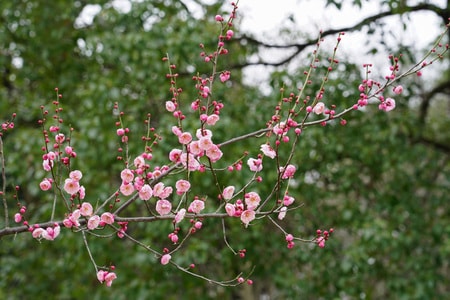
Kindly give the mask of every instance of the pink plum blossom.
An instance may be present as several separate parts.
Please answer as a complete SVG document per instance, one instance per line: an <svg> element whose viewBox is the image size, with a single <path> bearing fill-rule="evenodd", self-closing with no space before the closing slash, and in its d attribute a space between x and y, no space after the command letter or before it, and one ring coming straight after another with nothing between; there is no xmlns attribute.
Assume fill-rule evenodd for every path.
<svg viewBox="0 0 450 300"><path fill-rule="evenodd" d="M396 107L396 103L394 99L390 98L386 98L384 101L381 97L381 101L382 101L379 105L379 109L384 111L388 112L392 110Z"/></svg>
<svg viewBox="0 0 450 300"><path fill-rule="evenodd" d="M255 219L255 216L256 214L254 210L246 210L242 212L241 217L240 217L242 222L244 223L245 227L247 227L251 221Z"/></svg>
<svg viewBox="0 0 450 300"><path fill-rule="evenodd" d="M135 167L140 168L144 166L145 166L145 159L141 156L139 156L135 158L133 162Z"/></svg>
<svg viewBox="0 0 450 300"><path fill-rule="evenodd" d="M174 102L172 101L166 101L165 103L165 107L168 112L174 112L176 108L176 106Z"/></svg>
<svg viewBox="0 0 450 300"><path fill-rule="evenodd" d="M287 212L287 208L288 207L284 206L280 209L278 216L278 217L279 220L283 220L285 217Z"/></svg>
<svg viewBox="0 0 450 300"><path fill-rule="evenodd" d="M65 135L61 133L60 133L55 136L55 140L58 144L62 144L65 140Z"/></svg>
<svg viewBox="0 0 450 300"><path fill-rule="evenodd" d="M280 173L282 173L282 179L292 178L294 175L296 171L296 167L293 165L289 164L286 168L280 167Z"/></svg>
<svg viewBox="0 0 450 300"><path fill-rule="evenodd" d="M169 160L172 162L176 163L180 161L180 157L183 152L181 151L183 150L178 149L174 149L170 151L169 156Z"/></svg>
<svg viewBox="0 0 450 300"><path fill-rule="evenodd" d="M235 205L231 204L232 203L228 203L225 205L225 209L228 215L231 217L235 216L236 212L236 210Z"/></svg>
<svg viewBox="0 0 450 300"><path fill-rule="evenodd" d="M199 141L192 141L189 145L189 150L192 154L196 156L201 155L204 151L200 146L200 145Z"/></svg>
<svg viewBox="0 0 450 300"><path fill-rule="evenodd" d="M179 141L180 143L185 145L191 142L192 140L192 135L188 132L183 132L182 134L178 136Z"/></svg>
<svg viewBox="0 0 450 300"><path fill-rule="evenodd" d="M179 196L180 195L187 192L190 188L191 186L190 182L186 180L181 179L176 182L175 186L177 190L176 192Z"/></svg>
<svg viewBox="0 0 450 300"><path fill-rule="evenodd" d="M72 195L76 194L79 190L80 189L80 185L78 181L70 178L68 178L65 180L64 189L67 193Z"/></svg>
<svg viewBox="0 0 450 300"><path fill-rule="evenodd" d="M74 170L69 173L69 178L70 178L76 181L80 181L82 177L82 172L78 170Z"/></svg>
<svg viewBox="0 0 450 300"><path fill-rule="evenodd" d="M40 184L40 187L42 191L46 191L50 189L51 189L52 185L52 184L51 180L50 180L46 178L42 180Z"/></svg>
<svg viewBox="0 0 450 300"><path fill-rule="evenodd" d="M20 223L22 219L22 215L20 213L16 213L14 216L14 220L16 223Z"/></svg>
<svg viewBox="0 0 450 300"><path fill-rule="evenodd" d="M149 184L144 184L140 189L138 195L139 193L139 198L142 200L149 200L153 195L153 191Z"/></svg>
<svg viewBox="0 0 450 300"><path fill-rule="evenodd" d="M205 207L204 201L196 199L190 205L188 209L189 212L197 214L201 212Z"/></svg>
<svg viewBox="0 0 450 300"><path fill-rule="evenodd" d="M172 208L172 204L167 200L163 199L162 200L158 200L156 203L156 211L161 215L165 215L169 214Z"/></svg>
<svg viewBox="0 0 450 300"><path fill-rule="evenodd" d="M261 153L262 151L264 155L272 159L275 158L276 154L275 150L273 150L271 146L268 144L264 144L260 146Z"/></svg>
<svg viewBox="0 0 450 300"><path fill-rule="evenodd" d="M54 164L55 163L51 160L46 159L46 160L43 161L43 169L46 171L50 171Z"/></svg>
<svg viewBox="0 0 450 300"><path fill-rule="evenodd" d="M230 78L231 73L228 71L224 71L226 72L222 72L219 76L220 80L222 83L228 81Z"/></svg>
<svg viewBox="0 0 450 300"><path fill-rule="evenodd" d="M84 186L80 186L79 192L78 190L80 200L83 200L85 197L85 188Z"/></svg>
<svg viewBox="0 0 450 300"><path fill-rule="evenodd" d="M222 195L224 200L230 200L233 196L235 189L235 187L233 186L226 186L228 187L224 188Z"/></svg>
<svg viewBox="0 0 450 300"><path fill-rule="evenodd" d="M89 218L87 223L87 227L89 230L93 230L97 228L99 225L101 220L99 216L98 215L94 215Z"/></svg>
<svg viewBox="0 0 450 300"><path fill-rule="evenodd" d="M119 189L121 193L125 196L129 196L130 195L134 192L135 188L134 188L133 184L128 183L124 182L123 182L120 187Z"/></svg>
<svg viewBox="0 0 450 300"><path fill-rule="evenodd" d="M200 139L203 137L205 137L211 139L212 137L212 131L208 129L203 129L199 128L199 130L198 128L196 132L196 136L199 140Z"/></svg>
<svg viewBox="0 0 450 300"><path fill-rule="evenodd" d="M164 254L161 258L161 263L162 265L166 265L170 262L171 256L170 254Z"/></svg>
<svg viewBox="0 0 450 300"><path fill-rule="evenodd" d="M403 88L400 84L399 86L397 86L393 88L393 92L398 95L402 93L403 92Z"/></svg>
<svg viewBox="0 0 450 300"><path fill-rule="evenodd" d="M187 167L189 171L195 171L200 169L200 164L195 158L193 154L189 153L190 154L184 153L180 155L180 160L184 167Z"/></svg>
<svg viewBox="0 0 450 300"><path fill-rule="evenodd" d="M113 279L114 281L117 277L117 275L113 272L108 272L103 270L99 270L97 273L97 278L100 282L101 283L105 282L107 287L109 287L112 285Z"/></svg>
<svg viewBox="0 0 450 300"><path fill-rule="evenodd" d="M249 158L247 162L247 163L249 167L252 172L258 172L262 170L263 169L262 160L260 158L256 159L252 158Z"/></svg>
<svg viewBox="0 0 450 300"><path fill-rule="evenodd" d="M325 106L323 102L318 102L313 108L313 112L318 115L323 113L325 109Z"/></svg>
<svg viewBox="0 0 450 300"><path fill-rule="evenodd" d="M198 142L199 146L199 148L205 151L210 149L210 148L214 146L213 141L212 143L211 137L205 136L206 137L201 137Z"/></svg>
<svg viewBox="0 0 450 300"><path fill-rule="evenodd" d="M175 216L174 220L176 225L177 224L180 223L184 218L186 213L186 209L182 208L184 209L180 209Z"/></svg>
<svg viewBox="0 0 450 300"><path fill-rule="evenodd" d="M325 246L325 238L321 236L322 237L318 237L316 241L317 245L321 248L324 248Z"/></svg>
<svg viewBox="0 0 450 300"><path fill-rule="evenodd" d="M220 119L219 115L215 114L212 114L207 117L206 124L210 125L211 126L215 125L218 120Z"/></svg>
<svg viewBox="0 0 450 300"><path fill-rule="evenodd" d="M157 197L161 199L166 198L171 194L173 190L172 187L167 187L161 182L160 182L153 186L153 196Z"/></svg>
<svg viewBox="0 0 450 300"><path fill-rule="evenodd" d="M248 210L255 210L259 204L261 200L260 196L255 192L249 192L245 194L245 203L246 205Z"/></svg>
<svg viewBox="0 0 450 300"><path fill-rule="evenodd" d="M105 223L103 224L108 224L110 225L114 223L114 216L113 214L109 212L106 212L101 215L101 222Z"/></svg>
<svg viewBox="0 0 450 300"><path fill-rule="evenodd" d="M217 145L213 145L212 147L206 150L206 155L212 162L216 162L217 161L222 157L223 153L219 148Z"/></svg>
<svg viewBox="0 0 450 300"><path fill-rule="evenodd" d="M283 199L283 204L286 206L290 206L295 200L296 199L290 196L286 195L285 195Z"/></svg>
<svg viewBox="0 0 450 300"><path fill-rule="evenodd" d="M132 182L134 178L134 174L133 171L127 168L123 170L122 170L120 175L123 182L131 183Z"/></svg>
<svg viewBox="0 0 450 300"><path fill-rule="evenodd" d="M83 202L80 207L80 214L83 216L91 216L93 213L93 209L92 205L88 202Z"/></svg>

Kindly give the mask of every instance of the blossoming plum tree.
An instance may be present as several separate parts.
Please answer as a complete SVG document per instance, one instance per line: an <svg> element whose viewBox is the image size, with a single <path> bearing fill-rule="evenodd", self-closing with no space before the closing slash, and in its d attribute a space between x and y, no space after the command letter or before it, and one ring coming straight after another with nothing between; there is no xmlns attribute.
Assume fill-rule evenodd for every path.
<svg viewBox="0 0 450 300"><path fill-rule="evenodd" d="M328 79L339 63L337 51L345 32L338 33L333 54L328 61L318 90L312 95L308 92L313 72L319 72L318 58L323 40L320 36L299 89L286 95L286 88L280 89L280 100L274 104L272 117L257 130L222 141L215 131L221 124L221 116L227 113L227 107L233 104L229 101L216 98L214 91L217 85L226 85L233 75L231 71L219 69L221 57L232 55L226 46L234 36L233 25L238 8L237 3L232 3L232 10L228 18L217 14L214 18L220 28L216 48L211 50L200 44L199 57L211 69L208 75L193 74L192 81L198 97L190 101L182 97L184 88L177 85L177 67L167 54L162 60L168 67L167 80L171 98L165 102L165 110L173 117L172 136L164 137L173 139L177 145L162 157L155 157L161 137L153 126L150 114L145 121L147 131L141 139L143 146L140 153L131 153L128 146L133 142L131 132L123 120L124 112L119 113L115 131L119 142L117 163L122 165L121 173L113 175L120 178L121 182L108 198L94 201L96 197L82 186L83 173L90 171L73 169L74 161L84 154L76 152L76 142L72 135L73 129L65 124L62 92L57 88L52 110L41 107L42 117L39 123L43 131L42 167L46 175L38 185L41 190L54 195L50 220L32 224L28 221L27 208L21 202L16 191L12 198L6 189L6 168L2 137L14 128L15 115L2 124L0 136L0 156L2 164L2 192L5 227L0 230L0 236L29 232L32 237L42 242L51 241L56 242L66 234L81 235L99 282L110 287L119 274L114 264L102 265L97 263L86 237L127 239L155 256L162 265L171 265L183 272L222 286L234 286L245 282L252 284L251 273L239 273L228 280L215 280L213 276L196 272L194 263L184 264L177 261L193 235L200 236L209 219L219 219L222 225L219 229L227 246L232 253L245 258L245 249L237 250L227 239L226 223L230 220L240 220L229 224L242 227L242 234L256 222L270 222L280 231L274 234L284 235L288 249L295 248L296 242L315 244L323 249L335 229L317 229L315 237L303 238L299 232L288 232L283 226L283 219L289 217L289 213L302 205L288 192L298 173L293 155L306 127L339 122L342 126L347 124L346 118L355 110L364 110L366 106L376 104L381 111L389 112L395 109L396 101L392 98L402 93L401 78L413 75L420 76L422 69L439 60L448 49L448 45L441 45L441 39L447 33L448 27L425 57L407 70L401 70L398 56L390 56L392 64L384 79L380 80L371 77L371 65L364 65L366 79L358 86L359 96L350 107L338 111L336 104L326 100ZM171 230L167 232L166 247L159 248L139 240L128 229L136 223L146 223L150 226L156 222L171 223ZM238 157L228 157L225 146L257 137L254 149L247 149ZM227 172L240 172L247 167L251 175L244 181L237 181L232 185L222 184L220 174ZM194 175L209 178L213 184L207 193L197 188L190 180ZM14 215L15 226L9 222L13 200L19 209ZM259 193L260 184L270 185L270 192L266 194ZM58 206L65 207L65 215L55 215ZM266 181L266 174L275 174L276 181ZM275 168L265 167L268 161L274 162ZM207 194L216 194L216 199L207 198ZM119 102L113 107L119 111Z"/></svg>

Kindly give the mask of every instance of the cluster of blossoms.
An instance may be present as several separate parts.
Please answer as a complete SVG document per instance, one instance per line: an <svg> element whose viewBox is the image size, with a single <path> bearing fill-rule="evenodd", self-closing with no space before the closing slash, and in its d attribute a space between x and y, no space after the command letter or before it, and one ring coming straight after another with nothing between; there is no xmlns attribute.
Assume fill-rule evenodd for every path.
<svg viewBox="0 0 450 300"><path fill-rule="evenodd" d="M114 215L109 212L105 212L100 216L94 213L92 205L88 202L83 202L79 207L68 215L63 221L64 226L68 228L77 227L81 226L79 221L80 217L85 217L87 220L87 229L93 230L100 226L103 227L114 223Z"/></svg>
<svg viewBox="0 0 450 300"><path fill-rule="evenodd" d="M316 232L317 236L315 241L320 248L324 248L325 247L325 243L329 238L332 233L333 233L334 229L332 228L331 227L328 231L326 230L323 231L319 229Z"/></svg>
<svg viewBox="0 0 450 300"><path fill-rule="evenodd" d="M103 270L99 270L97 273L97 278L100 282L101 283L105 282L106 286L110 287L112 285L112 281L117 278L116 274L114 272L110 272Z"/></svg>

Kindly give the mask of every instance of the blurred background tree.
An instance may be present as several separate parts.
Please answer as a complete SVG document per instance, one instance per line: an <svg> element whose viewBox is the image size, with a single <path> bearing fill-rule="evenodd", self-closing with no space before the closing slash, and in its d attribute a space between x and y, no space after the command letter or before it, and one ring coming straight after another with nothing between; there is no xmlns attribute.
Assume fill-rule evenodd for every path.
<svg viewBox="0 0 450 300"><path fill-rule="evenodd" d="M228 289L215 286L160 265L159 261L127 241L102 239L91 244L92 251L105 265L116 264L120 276L110 289L99 285L80 237L62 232L61 238L51 243L39 243L28 235L2 237L0 247L0 298L99 299L186 299L190 298L265 299L319 299L416 299L443 298L450 295L450 227L448 202L450 170L449 97L450 91L449 58L445 57L443 62L433 70L438 76L407 79L401 83L407 90L397 98L397 109L390 114L380 113L375 106L350 114L347 126L310 127L304 132L294 161L304 177L291 192L304 206L283 223L294 234L312 238L316 229L335 227L334 237L323 250L313 245L297 245L292 251L286 248L283 235L274 227L257 223L242 234L240 228L230 226L230 241L239 248L247 248L247 257L242 261L227 250L214 220L209 220L178 261L195 262L199 271L220 279L229 279L239 272L253 270L254 285ZM168 53L180 74L178 85L184 89L183 98L188 104L197 96L190 76L209 72L199 56L201 42L210 50L215 46L218 27L212 17L218 13L229 12L229 6L220 2L150 0L126 2L129 6L116 7L111 1L53 1L51 5L39 0L1 1L0 70L0 119L7 119L12 112L17 112L16 129L5 137L9 189L20 184L20 201L28 207L31 222L49 218L50 199L38 189L38 183L44 175L40 163L42 139L37 121L40 116L40 105L47 105L54 97L55 85L62 91L65 122L74 128L73 143L79 155L75 167L85 171L83 181L92 203L109 195L121 183L118 175L122 166L116 161L118 141L115 132L113 103L118 101L136 142L144 131L143 121L148 111L152 116L152 123L163 136L170 132L171 118L164 111L164 102L170 98L166 64L160 59ZM303 34L293 26L290 30L280 30L280 41L299 41L294 44L271 42L241 31L237 23L237 38L219 68L233 69L231 85L215 91L217 97L229 103L214 139L219 141L262 127L270 117L282 86L294 92L306 66L298 64L311 52L317 38ZM427 10L442 22L442 29L450 16L449 2L436 5L429 1L380 1L380 11L348 28L334 28L324 31L324 37L343 30L368 32L368 39L379 39L378 47L361 54L369 56L374 52L403 53L401 64L407 66L421 58L426 49L416 49L404 44L386 43L387 36L398 37L403 32L382 25L390 17L405 25L411 14ZM341 60L338 70L332 74L325 97L342 109L358 99L357 88L364 75L360 66L352 64L351 58ZM244 84L247 67L253 65L272 65L270 80L271 90L262 92L258 86ZM145 242L165 246L167 224L160 224L160 229L144 224L132 224L130 231ZM267 49L295 49L292 55L279 61L266 61L261 54ZM249 139L247 145L227 146L225 159L241 153L255 143ZM340 8L345 3L364 8L367 1L327 1L326 5ZM157 150L162 156L172 145L164 138ZM79 18L86 9L97 12L91 20ZM194 184L203 188L208 196L210 183L198 180ZM235 182L239 177L223 175L223 181ZM140 153L141 144L137 141L131 150ZM262 184L259 188L263 194L271 186ZM248 118L250 112L258 118Z"/></svg>

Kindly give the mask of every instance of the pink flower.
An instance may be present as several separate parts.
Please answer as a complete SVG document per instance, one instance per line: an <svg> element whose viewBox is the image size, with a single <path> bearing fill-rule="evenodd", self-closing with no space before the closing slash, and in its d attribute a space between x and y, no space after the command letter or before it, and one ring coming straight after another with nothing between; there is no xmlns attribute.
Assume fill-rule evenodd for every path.
<svg viewBox="0 0 450 300"><path fill-rule="evenodd" d="M207 117L206 123L211 126L215 125L218 120L220 119L219 115L215 114L212 114Z"/></svg>
<svg viewBox="0 0 450 300"><path fill-rule="evenodd" d="M106 212L101 215L101 222L106 223L104 224L108 224L110 225L114 223L114 216L113 214L109 212Z"/></svg>
<svg viewBox="0 0 450 300"><path fill-rule="evenodd" d="M109 272L105 277L105 282L107 287L110 287L112 285L112 281L117 278L117 275L113 272Z"/></svg>
<svg viewBox="0 0 450 300"><path fill-rule="evenodd" d="M141 168L141 167L145 166L145 159L141 156L139 156L135 158L133 162L135 167L137 168Z"/></svg>
<svg viewBox="0 0 450 300"><path fill-rule="evenodd" d="M292 178L294 175L296 171L296 167L295 166L290 164L291 165L286 166L286 168L280 167L280 171L282 174L282 179Z"/></svg>
<svg viewBox="0 0 450 300"><path fill-rule="evenodd" d="M65 153L68 155L70 155L74 152L72 147L70 146L66 146L65 149Z"/></svg>
<svg viewBox="0 0 450 300"><path fill-rule="evenodd" d="M205 207L204 201L196 199L190 205L188 209L189 212L197 214L201 212Z"/></svg>
<svg viewBox="0 0 450 300"><path fill-rule="evenodd" d="M285 217L287 212L287 208L288 207L284 206L280 209L278 216L278 217L279 220L283 220Z"/></svg>
<svg viewBox="0 0 450 300"><path fill-rule="evenodd" d="M158 200L156 204L156 211L161 215L165 215L169 214L172 208L172 207L171 203L167 200L163 199L164 200Z"/></svg>
<svg viewBox="0 0 450 300"><path fill-rule="evenodd" d="M60 133L56 135L55 138L55 139L58 144L62 144L64 142L65 138L64 134Z"/></svg>
<svg viewBox="0 0 450 300"><path fill-rule="evenodd" d="M217 161L222 157L223 153L219 148L217 145L213 145L212 147L207 150L206 151L206 155L212 162L216 162Z"/></svg>
<svg viewBox="0 0 450 300"><path fill-rule="evenodd" d="M226 186L228 187L224 188L222 195L224 200L230 200L233 196L235 189L235 187L233 186Z"/></svg>
<svg viewBox="0 0 450 300"><path fill-rule="evenodd" d="M251 221L255 219L255 211L251 210L246 210L242 212L241 216L241 220L244 224L246 228L247 227Z"/></svg>
<svg viewBox="0 0 450 300"><path fill-rule="evenodd" d="M87 225L87 228L90 230L96 229L99 225L101 220L99 216L97 215L95 215L91 217L88 219Z"/></svg>
<svg viewBox="0 0 450 300"><path fill-rule="evenodd" d="M46 171L50 171L54 164L52 160L49 160L47 159L43 161L43 169Z"/></svg>
<svg viewBox="0 0 450 300"><path fill-rule="evenodd" d="M14 217L14 219L16 223L20 223L22 219L22 215L20 213L16 213Z"/></svg>
<svg viewBox="0 0 450 300"><path fill-rule="evenodd" d="M162 265L166 265L170 262L171 256L170 254L164 254L161 258L161 263Z"/></svg>
<svg viewBox="0 0 450 300"><path fill-rule="evenodd" d="M393 92L398 95L402 93L403 92L403 88L400 84L399 86L397 86L393 88Z"/></svg>
<svg viewBox="0 0 450 300"><path fill-rule="evenodd" d="M189 181L180 179L176 182L175 186L177 190L176 194L180 195L187 192L190 189L191 185Z"/></svg>
<svg viewBox="0 0 450 300"><path fill-rule="evenodd" d="M82 172L78 170L75 170L70 172L69 177L70 178L76 181L80 181L82 177Z"/></svg>
<svg viewBox="0 0 450 300"><path fill-rule="evenodd" d="M85 190L84 186L80 186L79 192L79 196L80 200L83 200L85 197Z"/></svg>
<svg viewBox="0 0 450 300"><path fill-rule="evenodd" d="M286 195L285 195L283 199L283 204L286 206L290 206L295 200L296 199L290 196Z"/></svg>
<svg viewBox="0 0 450 300"><path fill-rule="evenodd" d="M222 83L228 81L230 79L230 75L231 75L229 71L224 71L226 72L223 72L219 75L220 79L220 80Z"/></svg>
<svg viewBox="0 0 450 300"><path fill-rule="evenodd" d="M33 230L32 234L33 238L39 239L43 238L47 240L53 240L59 235L60 231L60 226L57 224L55 224L54 227L49 227L45 230L42 228L37 228Z"/></svg>
<svg viewBox="0 0 450 300"><path fill-rule="evenodd" d="M184 218L186 213L186 209L182 208L184 209L180 209L177 213L174 220L175 220L175 224L177 224L181 222Z"/></svg>
<svg viewBox="0 0 450 300"><path fill-rule="evenodd" d="M249 167L252 172L258 172L262 170L263 169L262 160L260 158L256 159L252 158L249 158L247 162L247 163Z"/></svg>
<svg viewBox="0 0 450 300"><path fill-rule="evenodd" d="M120 191L124 196L128 196L132 194L133 193L135 189L133 185L129 183L123 182L120 187Z"/></svg>
<svg viewBox="0 0 450 300"><path fill-rule="evenodd" d="M256 209L260 202L260 196L255 192L249 192L245 194L245 204L247 205L247 209L249 210L253 210Z"/></svg>
<svg viewBox="0 0 450 300"><path fill-rule="evenodd" d="M122 180L122 181L130 183L133 181L134 177L134 172L127 168L123 170L122 170L120 175Z"/></svg>
<svg viewBox="0 0 450 300"><path fill-rule="evenodd" d="M325 106L323 102L318 102L313 108L313 112L318 115L323 113L325 109Z"/></svg>
<svg viewBox="0 0 450 300"><path fill-rule="evenodd" d="M325 238L321 236L322 237L317 238L316 242L317 244L320 248L324 248L325 246Z"/></svg>
<svg viewBox="0 0 450 300"><path fill-rule="evenodd" d="M275 125L272 130L276 135L285 135L287 133L288 127L287 127L285 122L280 122L280 123Z"/></svg>
<svg viewBox="0 0 450 300"><path fill-rule="evenodd" d="M73 179L69 178L68 177L65 181L64 188L65 191L69 194L73 195L77 193L79 191L80 187L79 182Z"/></svg>
<svg viewBox="0 0 450 300"><path fill-rule="evenodd" d="M180 157L182 153L182 150L178 149L174 149L170 151L169 155L169 159L170 161L175 163L180 161Z"/></svg>
<svg viewBox="0 0 450 300"><path fill-rule="evenodd" d="M199 139L202 139L200 138L205 137L211 139L212 137L212 131L208 129L197 129L196 133L196 137Z"/></svg>
<svg viewBox="0 0 450 300"><path fill-rule="evenodd" d="M210 149L210 148L214 146L213 141L212 143L211 137L205 136L206 137L201 137L198 142L199 144L199 148L205 151Z"/></svg>
<svg viewBox="0 0 450 300"><path fill-rule="evenodd" d="M189 150L192 154L197 156L203 153L204 150L200 148L200 146L199 141L192 141L189 145Z"/></svg>
<svg viewBox="0 0 450 300"><path fill-rule="evenodd" d="M113 272L108 272L103 270L99 270L97 273L97 278L101 283L106 282L106 286L110 287L112 285L112 281L116 279L117 277L117 275Z"/></svg>
<svg viewBox="0 0 450 300"><path fill-rule="evenodd" d="M261 145L260 149L266 157L267 156L271 158L271 159L275 158L276 154L275 150L273 150L271 146L268 144L264 144L262 145Z"/></svg>
<svg viewBox="0 0 450 300"><path fill-rule="evenodd" d="M165 106L165 107L168 112L174 112L176 108L176 106L174 102L172 101L166 101Z"/></svg>
<svg viewBox="0 0 450 300"><path fill-rule="evenodd" d="M93 213L93 209L92 205L88 202L83 202L81 205L80 210L79 210L81 215L84 216L91 216Z"/></svg>
<svg viewBox="0 0 450 300"><path fill-rule="evenodd" d="M179 141L180 143L185 145L191 142L192 140L192 135L188 132L183 132L182 134L178 136Z"/></svg>
<svg viewBox="0 0 450 300"><path fill-rule="evenodd" d="M48 179L46 178L41 181L40 186L41 190L46 191L50 189L51 189L52 185L51 181Z"/></svg>
<svg viewBox="0 0 450 300"><path fill-rule="evenodd" d="M65 227L70 228L74 226L75 227L81 226L78 220L80 218L81 214L79 209L75 209L71 214L70 213L68 218L64 219L63 223Z"/></svg>
<svg viewBox="0 0 450 300"><path fill-rule="evenodd" d="M120 128L116 130L116 134L119 136L123 136L125 134L125 130L122 128Z"/></svg>
<svg viewBox="0 0 450 300"><path fill-rule="evenodd" d="M153 187L153 195L161 199L166 198L172 193L173 189L170 187L165 187L164 183L160 182Z"/></svg>
<svg viewBox="0 0 450 300"><path fill-rule="evenodd" d="M190 170L188 171L195 171L199 169L200 168L200 164L195 158L193 154L189 153L189 154L184 153L180 156L180 160L184 167L186 167Z"/></svg>
<svg viewBox="0 0 450 300"><path fill-rule="evenodd" d="M394 109L396 106L395 100L391 98L387 98L385 101L379 104L379 109L384 111L388 112Z"/></svg>
<svg viewBox="0 0 450 300"><path fill-rule="evenodd" d="M153 193L153 191L149 184L145 184L140 188L139 193L139 198L142 200L148 200L152 197Z"/></svg>
<svg viewBox="0 0 450 300"><path fill-rule="evenodd" d="M217 22L221 22L225 19L220 15L216 15L215 18L215 19Z"/></svg>
<svg viewBox="0 0 450 300"><path fill-rule="evenodd" d="M230 203L228 203L225 205L225 209L228 215L231 217L235 216L236 210L234 205Z"/></svg>

